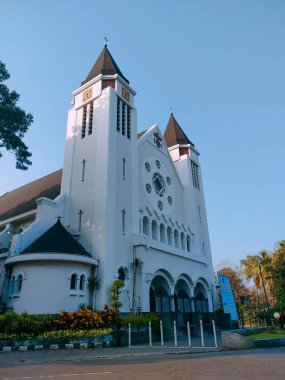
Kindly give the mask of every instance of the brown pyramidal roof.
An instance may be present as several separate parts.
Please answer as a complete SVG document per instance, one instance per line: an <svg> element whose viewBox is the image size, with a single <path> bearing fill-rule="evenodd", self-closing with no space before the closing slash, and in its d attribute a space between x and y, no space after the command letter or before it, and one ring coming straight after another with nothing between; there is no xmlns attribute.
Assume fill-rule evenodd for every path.
<svg viewBox="0 0 285 380"><path fill-rule="evenodd" d="M61 181L62 173L62 169L59 170L41 178L18 188L12 191L6 193L0 197L0 221L5 220L10 218L27 212L36 209L36 199L43 197L51 199L55 199L60 193Z"/></svg>
<svg viewBox="0 0 285 380"><path fill-rule="evenodd" d="M172 112L164 134L164 138L166 143L168 147L171 147L178 144L184 145L185 144L191 144L193 147L194 145L188 138L176 120L173 115L173 113Z"/></svg>
<svg viewBox="0 0 285 380"><path fill-rule="evenodd" d="M107 45L105 45L101 53L96 62L92 68L86 79L80 84L83 85L94 78L100 74L105 75L113 75L117 74L124 79L125 82L129 83L129 81L125 78L109 51L107 47Z"/></svg>

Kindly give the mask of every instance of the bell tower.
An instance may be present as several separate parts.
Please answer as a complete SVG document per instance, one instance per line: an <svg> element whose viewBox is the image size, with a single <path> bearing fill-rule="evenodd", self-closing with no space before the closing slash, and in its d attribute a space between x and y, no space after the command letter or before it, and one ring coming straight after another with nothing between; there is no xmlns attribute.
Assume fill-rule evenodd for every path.
<svg viewBox="0 0 285 380"><path fill-rule="evenodd" d="M66 143L61 193L66 193L66 202L64 222L88 252L100 261L98 275L101 282L101 287L97 295L97 308L109 302L109 289L120 267L127 266L132 259L132 235L134 230L138 230L135 204L138 196L136 176L137 164L137 142L136 111L134 104L135 91L131 88L127 79L122 73L109 51L106 44L96 62L79 88L73 92L72 108L69 112L66 139Z"/></svg>

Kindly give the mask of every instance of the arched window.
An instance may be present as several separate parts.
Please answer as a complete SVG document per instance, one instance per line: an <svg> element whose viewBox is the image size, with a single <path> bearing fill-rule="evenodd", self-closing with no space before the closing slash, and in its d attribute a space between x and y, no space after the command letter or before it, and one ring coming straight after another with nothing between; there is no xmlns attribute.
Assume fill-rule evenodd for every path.
<svg viewBox="0 0 285 380"><path fill-rule="evenodd" d="M164 243L166 242L166 231L165 226L162 222L160 225L160 241Z"/></svg>
<svg viewBox="0 0 285 380"><path fill-rule="evenodd" d="M191 302L190 298L187 293L184 289L182 289L178 291L177 294L175 292L175 303L176 311L179 312L183 313L187 313L191 312Z"/></svg>
<svg viewBox="0 0 285 380"><path fill-rule="evenodd" d="M121 268L119 268L118 273L118 279L123 280L121 281L125 281L125 273L123 269Z"/></svg>
<svg viewBox="0 0 285 380"><path fill-rule="evenodd" d="M185 240L185 235L182 231L180 236L181 240L181 247L184 251L186 247Z"/></svg>
<svg viewBox="0 0 285 380"><path fill-rule="evenodd" d="M158 226L156 221L154 219L152 222L152 239L154 240L158 240Z"/></svg>
<svg viewBox="0 0 285 380"><path fill-rule="evenodd" d="M176 247L180 248L179 247L179 234L177 230L175 228L174 233L175 248Z"/></svg>
<svg viewBox="0 0 285 380"><path fill-rule="evenodd" d="M11 280L9 294L12 295L14 294L15 282L15 276L13 275Z"/></svg>
<svg viewBox="0 0 285 380"><path fill-rule="evenodd" d="M166 313L170 312L171 309L170 304L170 297L167 292L163 287L157 287L154 292L155 293L156 311L156 312L161 313L167 312Z"/></svg>
<svg viewBox="0 0 285 380"><path fill-rule="evenodd" d="M16 281L16 287L15 285L16 290L15 288L16 293L19 293L21 290L22 286L22 282L23 278L22 274L19 274Z"/></svg>
<svg viewBox="0 0 285 380"><path fill-rule="evenodd" d="M79 290L84 291L85 285L85 275L81 275L80 277L79 286Z"/></svg>
<svg viewBox="0 0 285 380"><path fill-rule="evenodd" d="M150 225L149 220L146 216L144 216L143 221L143 233L149 236L150 231L148 230L150 229L149 226Z"/></svg>
<svg viewBox="0 0 285 380"><path fill-rule="evenodd" d="M71 275L70 285L70 289L72 290L76 290L77 284L77 273L76 275L75 273Z"/></svg>
<svg viewBox="0 0 285 380"><path fill-rule="evenodd" d="M173 236L171 227L168 227L167 230L167 243L170 245L174 244L173 243Z"/></svg>
<svg viewBox="0 0 285 380"><path fill-rule="evenodd" d="M187 242L186 240L187 247L187 251L190 252L191 250L191 239L189 235L187 235Z"/></svg>
<svg viewBox="0 0 285 380"><path fill-rule="evenodd" d="M204 313L208 312L208 300L202 292L200 292L196 295L195 304L195 308L197 312L201 312Z"/></svg>

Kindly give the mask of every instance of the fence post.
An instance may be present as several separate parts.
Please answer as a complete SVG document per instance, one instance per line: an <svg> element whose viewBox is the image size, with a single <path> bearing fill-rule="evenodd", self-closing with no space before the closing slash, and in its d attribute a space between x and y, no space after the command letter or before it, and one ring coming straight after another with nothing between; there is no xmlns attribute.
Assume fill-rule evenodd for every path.
<svg viewBox="0 0 285 380"><path fill-rule="evenodd" d="M215 348L219 347L218 346L217 341L216 329L215 322L216 321L212 320L213 328L214 340L215 344Z"/></svg>
<svg viewBox="0 0 285 380"><path fill-rule="evenodd" d="M188 344L190 348L192 344L191 343L191 337L190 324L188 320L187 323L187 328L188 340Z"/></svg>
<svg viewBox="0 0 285 380"><path fill-rule="evenodd" d="M161 342L161 346L164 346L164 342L163 329L162 320L160 320L160 328Z"/></svg>
<svg viewBox="0 0 285 380"><path fill-rule="evenodd" d="M200 320L200 324L201 338L201 344L203 348L204 346L204 339L203 328L203 324L202 320Z"/></svg>
<svg viewBox="0 0 285 380"><path fill-rule="evenodd" d="M149 346L152 347L152 332L151 325L151 321L149 321Z"/></svg>
<svg viewBox="0 0 285 380"><path fill-rule="evenodd" d="M176 321L174 321L174 342L176 348L177 346L177 332L176 325Z"/></svg>
<svg viewBox="0 0 285 380"><path fill-rule="evenodd" d="M129 323L128 326L128 339L129 347L131 347L131 323Z"/></svg>

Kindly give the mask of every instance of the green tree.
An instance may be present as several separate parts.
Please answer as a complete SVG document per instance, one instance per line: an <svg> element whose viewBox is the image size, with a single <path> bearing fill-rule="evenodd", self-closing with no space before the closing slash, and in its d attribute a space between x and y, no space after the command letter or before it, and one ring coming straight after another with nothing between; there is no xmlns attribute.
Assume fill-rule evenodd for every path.
<svg viewBox="0 0 285 380"><path fill-rule="evenodd" d="M100 289L100 280L93 274L88 277L88 282L87 282L90 295L90 304L92 311L95 306L96 309L96 290Z"/></svg>
<svg viewBox="0 0 285 380"><path fill-rule="evenodd" d="M271 293L272 287L272 277L271 275L273 266L272 265L272 254L262 249L258 255L247 255L246 259L241 260L242 265L244 269L244 273L247 280L253 280L256 286L259 290L263 288L263 284L266 290Z"/></svg>
<svg viewBox="0 0 285 380"><path fill-rule="evenodd" d="M33 116L29 113L27 114L26 112L16 105L20 97L18 93L14 91L9 91L8 87L3 82L9 79L10 75L7 70L4 63L0 62L0 148L3 148L15 154L16 160L16 169L26 170L31 163L30 159L31 154L28 150L28 148L22 140L29 127L33 121ZM3 155L0 150L0 158Z"/></svg>
<svg viewBox="0 0 285 380"><path fill-rule="evenodd" d="M123 304L122 303L120 300L120 298L122 291L121 289L124 287L124 281L120 279L118 279L113 282L110 290L111 294L111 306L115 308L118 313L120 306L121 308Z"/></svg>

